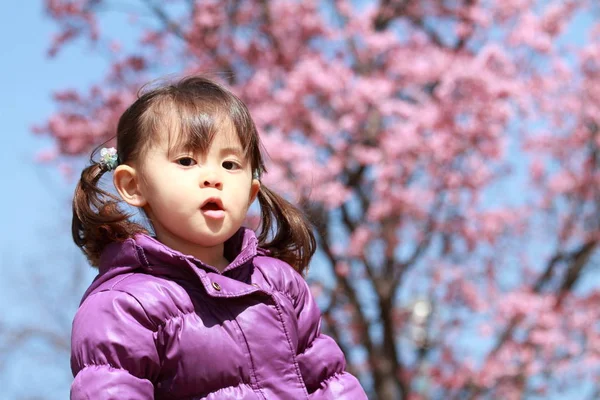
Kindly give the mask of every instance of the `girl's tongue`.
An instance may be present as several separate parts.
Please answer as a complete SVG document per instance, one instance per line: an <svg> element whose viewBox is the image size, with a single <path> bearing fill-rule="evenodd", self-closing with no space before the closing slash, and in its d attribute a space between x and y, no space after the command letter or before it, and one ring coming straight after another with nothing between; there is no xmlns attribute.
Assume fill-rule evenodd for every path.
<svg viewBox="0 0 600 400"><path fill-rule="evenodd" d="M221 209L216 203L210 202L203 206L201 210L203 214L207 217L214 219L220 219L224 218L225 214L224 210Z"/></svg>
<svg viewBox="0 0 600 400"><path fill-rule="evenodd" d="M221 210L221 209L217 204L213 202L210 202L208 203L202 207L202 210Z"/></svg>

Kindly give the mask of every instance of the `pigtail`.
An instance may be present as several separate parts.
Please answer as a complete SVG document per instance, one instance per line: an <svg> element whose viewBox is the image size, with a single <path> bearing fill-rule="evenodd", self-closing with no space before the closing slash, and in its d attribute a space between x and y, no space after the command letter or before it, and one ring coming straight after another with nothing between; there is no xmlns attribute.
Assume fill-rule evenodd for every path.
<svg viewBox="0 0 600 400"><path fill-rule="evenodd" d="M261 221L261 231L258 238L262 247L270 251L271 255L284 261L291 265L300 273L304 273L316 249L316 243L311 224L300 210L292 204L263 185L261 185L258 196L262 216ZM272 240L266 241L272 235Z"/></svg>
<svg viewBox="0 0 600 400"><path fill-rule="evenodd" d="M85 168L82 172L80 180L76 187L73 202L72 236L75 243L84 252L92 266L98 266L101 253L108 244L115 241L122 241L138 233L147 233L146 229L138 224L129 221L130 215L122 212L118 207L119 199L115 196L99 188L98 183L105 171L101 168L100 164L94 163L90 166Z"/></svg>

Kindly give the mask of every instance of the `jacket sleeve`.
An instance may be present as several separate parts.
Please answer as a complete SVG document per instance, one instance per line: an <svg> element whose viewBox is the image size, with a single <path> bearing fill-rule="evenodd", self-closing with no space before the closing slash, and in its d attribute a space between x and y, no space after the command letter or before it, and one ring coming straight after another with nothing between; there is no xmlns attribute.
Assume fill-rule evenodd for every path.
<svg viewBox="0 0 600 400"><path fill-rule="evenodd" d="M106 400L119 399L146 400L154 398L154 387L153 382L159 374L160 364L155 342L155 328L142 307L132 295L119 291L112 290L96 293L87 298L80 307L73 321L71 340L71 367L74 378L71 388L71 400Z"/></svg>
<svg viewBox="0 0 600 400"><path fill-rule="evenodd" d="M337 343L330 337L321 332L321 314L306 282L299 274L297 278L298 290L295 307L298 318L298 336L299 340L297 360L310 397L316 399L342 399L353 400L368 399L358 380L352 375L345 371L346 363L344 355Z"/></svg>

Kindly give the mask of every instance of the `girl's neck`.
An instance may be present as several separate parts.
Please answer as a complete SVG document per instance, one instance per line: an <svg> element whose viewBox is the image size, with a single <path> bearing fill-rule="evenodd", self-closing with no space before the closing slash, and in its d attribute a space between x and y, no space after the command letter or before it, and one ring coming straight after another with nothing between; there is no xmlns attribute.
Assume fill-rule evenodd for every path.
<svg viewBox="0 0 600 400"><path fill-rule="evenodd" d="M185 253L193 256L197 259L210 266L214 267L221 272L229 265L229 261L224 257L223 250L224 246L221 244L216 246L210 247L202 247L196 246Z"/></svg>
<svg viewBox="0 0 600 400"><path fill-rule="evenodd" d="M214 246L205 247L189 242L181 242L180 240L176 240L167 234L162 234L155 231L158 242L159 241L172 249L187 255L190 255L206 264L215 268L221 272L229 265L229 261L224 256L224 243Z"/></svg>

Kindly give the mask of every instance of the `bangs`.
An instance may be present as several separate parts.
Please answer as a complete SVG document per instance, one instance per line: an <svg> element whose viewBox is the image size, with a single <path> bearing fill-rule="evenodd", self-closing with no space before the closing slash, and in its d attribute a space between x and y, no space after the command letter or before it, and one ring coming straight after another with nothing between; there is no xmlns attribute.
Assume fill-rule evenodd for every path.
<svg viewBox="0 0 600 400"><path fill-rule="evenodd" d="M166 140L169 157L174 152L187 152L195 154L203 154L207 152L212 142L217 134L227 134L232 140L236 134L242 149L242 157L249 158L253 169L262 164L262 160L255 158L259 153L256 127L245 111L238 108L236 103L223 96L216 96L212 98L205 98L196 95L192 96L187 93L178 93L165 96L148 108L142 120L142 130L150 133L147 142L149 146L154 146Z"/></svg>

